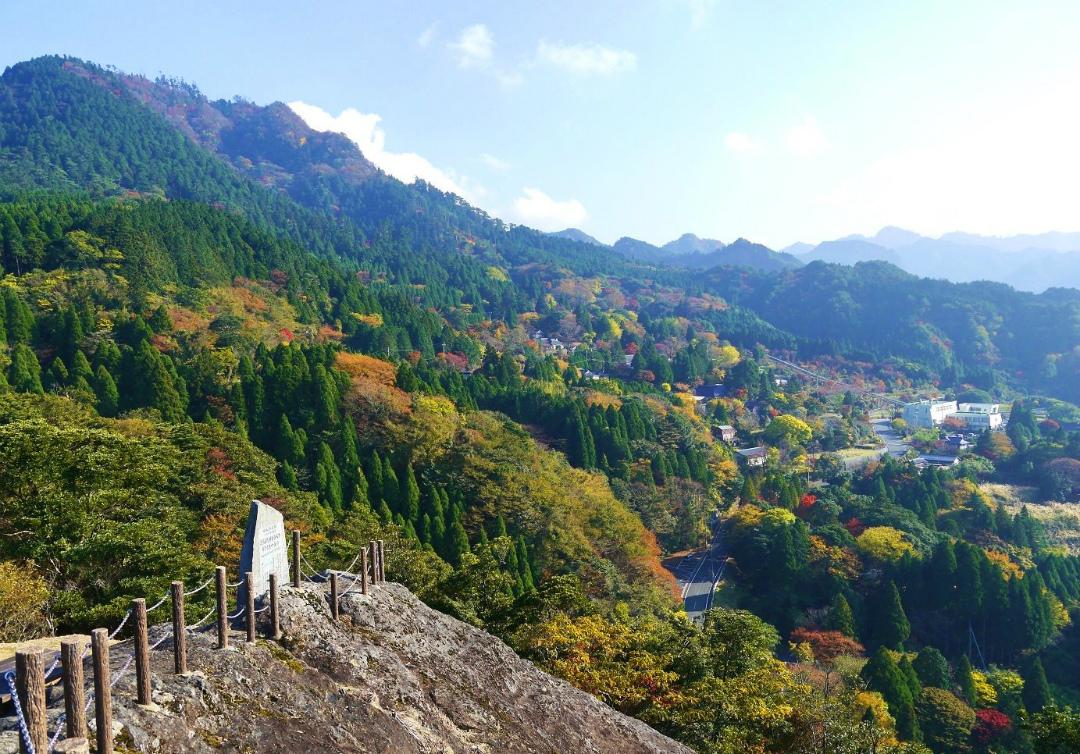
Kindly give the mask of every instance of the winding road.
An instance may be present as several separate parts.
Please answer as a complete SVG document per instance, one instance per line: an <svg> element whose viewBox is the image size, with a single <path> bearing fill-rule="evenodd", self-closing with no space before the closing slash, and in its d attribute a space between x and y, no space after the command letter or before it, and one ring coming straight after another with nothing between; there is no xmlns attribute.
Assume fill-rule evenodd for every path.
<svg viewBox="0 0 1080 754"><path fill-rule="evenodd" d="M722 549L719 527L714 526L711 544L680 557L668 560L665 565L675 577L680 587L685 610L694 622L701 620L704 612L712 606L714 596L718 583L722 579L727 562L727 558Z"/></svg>

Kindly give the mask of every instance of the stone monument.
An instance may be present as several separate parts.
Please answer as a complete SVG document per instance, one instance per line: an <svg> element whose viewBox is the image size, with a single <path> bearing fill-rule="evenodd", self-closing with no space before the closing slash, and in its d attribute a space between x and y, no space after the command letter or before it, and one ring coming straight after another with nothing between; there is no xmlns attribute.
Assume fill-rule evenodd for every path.
<svg viewBox="0 0 1080 754"><path fill-rule="evenodd" d="M282 585L289 583L289 566L283 517L281 513L269 505L254 500L251 504L241 553L240 570L241 580L247 571L252 571L255 596L256 600L269 592L269 575L277 574L278 583ZM238 604L245 605L246 595L242 583L238 591Z"/></svg>

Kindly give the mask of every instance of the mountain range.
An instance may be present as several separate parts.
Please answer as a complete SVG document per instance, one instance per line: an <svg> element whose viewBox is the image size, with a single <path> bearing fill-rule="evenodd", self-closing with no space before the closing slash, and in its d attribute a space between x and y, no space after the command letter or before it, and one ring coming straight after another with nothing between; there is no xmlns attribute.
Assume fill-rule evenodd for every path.
<svg viewBox="0 0 1080 754"><path fill-rule="evenodd" d="M814 245L800 242L775 251L766 246L740 238L730 244L688 233L660 246L629 237L622 237L609 246L579 229L569 228L549 235L614 250L629 259L670 267L704 269L716 266L740 266L769 271L792 269L814 261L851 266L860 262L879 261L887 262L917 276L959 282L989 281L1005 283L1019 290L1040 292L1052 287L1080 288L1080 233L1052 232L1001 237L955 232L933 238L890 225L872 236L856 234Z"/></svg>
<svg viewBox="0 0 1080 754"><path fill-rule="evenodd" d="M740 238L730 244L714 239L702 238L692 233L687 233L674 240L659 246L631 237L622 237L609 247L583 231L575 228L568 228L550 235L612 249L627 258L652 264L691 269L704 269L720 266L745 267L768 271L796 268L802 264L790 253L774 251L763 245Z"/></svg>
<svg viewBox="0 0 1080 754"><path fill-rule="evenodd" d="M867 261L886 261L916 275L959 282L990 281L1006 283L1020 290L1039 292L1052 287L1080 288L1080 233L1054 232L998 237L956 232L933 238L895 227L885 227L873 236L853 235L812 246L797 243L784 249L804 262L817 261L849 265Z"/></svg>
<svg viewBox="0 0 1080 754"><path fill-rule="evenodd" d="M369 278L408 288L414 304L439 313L466 306L476 318L513 321L521 312L548 310L540 301L547 291L563 291L567 311L590 299L587 290L610 288L650 319L681 315L680 300L695 307L722 296L703 313L703 323L736 345L833 352L879 360L894 356L923 362L949 378L1007 371L1073 396L1077 388L1064 366L1079 338L1072 334L1080 294L1071 289L1035 297L1003 285L993 288L993 304L988 307L986 286L955 286L909 275L899 267L926 239L893 250L881 244L911 241L914 234L895 232L837 241L851 267L814 260L816 249L799 257L739 238L731 244L687 234L661 247L626 237L607 247L573 230L554 235L503 222L423 182L405 184L378 170L346 136L315 131L283 103L258 105L239 98L211 101L186 82L128 75L72 58L44 57L9 67L0 78L0 195L16 199L28 192L74 192L98 201L185 200L234 214L322 259L339 260ZM176 262L157 249L157 269L135 264L127 271L152 289L164 283L218 283L237 265L219 260L213 271L195 264L173 272ZM0 265L16 274L50 261L32 222L26 220L25 239L17 238L18 223L1 228ZM379 333L379 349L417 347L415 335ZM969 279L991 278L976 246L956 246L975 257ZM969 271L963 264L940 265L928 271L939 279ZM1041 266L1028 263L1025 274L1035 278ZM1063 285L1071 278L1059 273L1052 281ZM418 350L432 350L426 333ZM1020 255L994 250L1021 264ZM329 304L341 306L337 287ZM1066 237L1053 236L1052 243L1067 245Z"/></svg>

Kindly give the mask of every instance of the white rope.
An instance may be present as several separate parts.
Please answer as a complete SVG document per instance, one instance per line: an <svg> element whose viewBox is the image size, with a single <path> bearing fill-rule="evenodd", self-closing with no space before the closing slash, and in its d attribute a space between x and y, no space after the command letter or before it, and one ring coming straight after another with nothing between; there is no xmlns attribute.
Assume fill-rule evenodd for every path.
<svg viewBox="0 0 1080 754"><path fill-rule="evenodd" d="M171 595L168 591L159 601L152 606L147 609L147 614L155 610L165 603L169 599Z"/></svg>
<svg viewBox="0 0 1080 754"><path fill-rule="evenodd" d="M260 614L270 609L271 606L268 603L267 605L260 609L254 611L254 614Z"/></svg>
<svg viewBox="0 0 1080 754"><path fill-rule="evenodd" d="M230 620L234 620L238 618L245 613L246 607L242 607L234 614L229 615L226 617Z"/></svg>
<svg viewBox="0 0 1080 754"><path fill-rule="evenodd" d="M343 570L351 573L352 569L360 558L362 550L361 552L358 552L350 564Z"/></svg>
<svg viewBox="0 0 1080 754"><path fill-rule="evenodd" d="M352 582L346 590L339 595L339 599L342 598L348 594L353 590L357 583L359 583L362 577L358 576L353 578Z"/></svg>
<svg viewBox="0 0 1080 754"><path fill-rule="evenodd" d="M58 653L51 666L45 671L44 676L47 679L58 666L61 661L60 655Z"/></svg>
<svg viewBox="0 0 1080 754"><path fill-rule="evenodd" d="M61 713L58 719L58 722L56 730L50 739L47 748L47 752L52 752L54 749L58 741L66 719L66 713Z"/></svg>
<svg viewBox="0 0 1080 754"><path fill-rule="evenodd" d="M301 552L300 556L301 560L308 568L312 573L317 573L319 569L316 569L306 558L302 552Z"/></svg>
<svg viewBox="0 0 1080 754"><path fill-rule="evenodd" d="M108 638L110 641L115 638L124 627L126 623L132 615L133 611L130 607L121 622L113 632L108 635Z"/></svg>
<svg viewBox="0 0 1080 754"><path fill-rule="evenodd" d="M153 651L166 641L172 638L171 630L170 632L165 634L162 638L149 647L149 651Z"/></svg>
<svg viewBox="0 0 1080 754"><path fill-rule="evenodd" d="M126 663L111 681L110 685L110 689L115 687L118 682L122 679L124 675L135 661L135 656L133 653Z"/></svg>
<svg viewBox="0 0 1080 754"><path fill-rule="evenodd" d="M216 614L216 608L214 608L200 620L194 624L186 627L187 631L192 631L200 627L210 618Z"/></svg>
<svg viewBox="0 0 1080 754"><path fill-rule="evenodd" d="M204 582L204 583L192 590L184 593L184 596L187 597L194 595L200 592L209 586L214 580L216 576L211 576L211 577Z"/></svg>
<svg viewBox="0 0 1080 754"><path fill-rule="evenodd" d="M233 583L228 584L227 586L231 588L239 587L240 586L245 582L242 578L240 581Z"/></svg>

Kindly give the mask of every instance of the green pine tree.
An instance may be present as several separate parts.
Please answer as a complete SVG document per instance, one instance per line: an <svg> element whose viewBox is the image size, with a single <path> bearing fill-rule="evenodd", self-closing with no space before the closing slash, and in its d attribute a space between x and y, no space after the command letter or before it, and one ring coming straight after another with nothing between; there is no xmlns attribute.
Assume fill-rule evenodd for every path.
<svg viewBox="0 0 1080 754"><path fill-rule="evenodd" d="M961 656L957 664L955 675L957 684L960 690L960 696L970 705L974 706L977 701L976 689L972 672L972 667L969 659L966 654Z"/></svg>
<svg viewBox="0 0 1080 754"><path fill-rule="evenodd" d="M845 635L853 638L857 637L854 618L850 605L843 594L839 593L833 601L829 615L827 624L827 628L837 631Z"/></svg>
<svg viewBox="0 0 1080 754"><path fill-rule="evenodd" d="M1046 707L1054 704L1054 699L1041 662L1038 656L1034 656L1032 660L1025 665L1023 675L1024 684L1023 691L1023 697L1024 705L1030 714L1040 712Z"/></svg>
<svg viewBox="0 0 1080 754"><path fill-rule="evenodd" d="M8 370L7 380L11 388L19 392L42 394L44 391L41 380L41 367L36 356L29 346L20 341L11 352L11 363Z"/></svg>
<svg viewBox="0 0 1080 754"><path fill-rule="evenodd" d="M97 408L99 415L107 417L114 417L118 414L120 400L117 386L111 374L102 363L97 368L94 375L94 391L97 397Z"/></svg>
<svg viewBox="0 0 1080 754"><path fill-rule="evenodd" d="M890 580L877 597L873 618L873 623L871 635L877 644L897 650L901 650L910 633L910 625L903 608L899 592L894 582Z"/></svg>
<svg viewBox="0 0 1080 754"><path fill-rule="evenodd" d="M951 686L948 662L938 649L928 646L921 649L912 664L922 685L949 690Z"/></svg>
<svg viewBox="0 0 1080 754"><path fill-rule="evenodd" d="M869 689L881 693L896 721L896 729L899 736L905 740L914 741L918 740L919 734L913 698L903 673L887 649L881 646L862 669L861 674Z"/></svg>
<svg viewBox="0 0 1080 754"><path fill-rule="evenodd" d="M412 463L406 465L406 471L400 483L399 500L401 501L402 515L409 521L419 521L420 509L420 493Z"/></svg>

